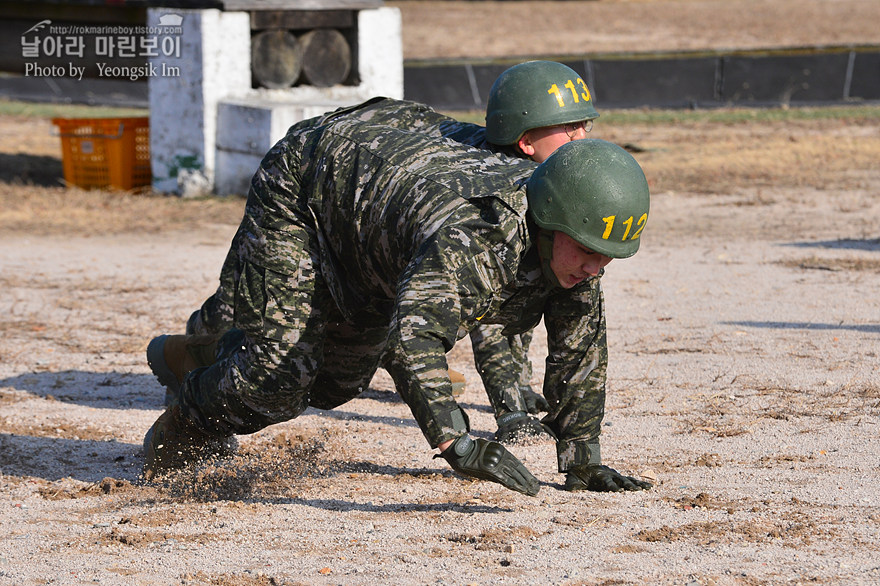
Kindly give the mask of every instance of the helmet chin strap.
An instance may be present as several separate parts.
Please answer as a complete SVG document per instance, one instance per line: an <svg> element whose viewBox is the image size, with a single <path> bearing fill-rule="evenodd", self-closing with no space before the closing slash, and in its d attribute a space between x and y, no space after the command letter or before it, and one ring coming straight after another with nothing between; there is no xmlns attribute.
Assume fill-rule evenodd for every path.
<svg viewBox="0 0 880 586"><path fill-rule="evenodd" d="M558 287L562 287L551 267L551 263L553 251L553 244L556 232L539 228L537 247L543 273L553 286Z"/></svg>

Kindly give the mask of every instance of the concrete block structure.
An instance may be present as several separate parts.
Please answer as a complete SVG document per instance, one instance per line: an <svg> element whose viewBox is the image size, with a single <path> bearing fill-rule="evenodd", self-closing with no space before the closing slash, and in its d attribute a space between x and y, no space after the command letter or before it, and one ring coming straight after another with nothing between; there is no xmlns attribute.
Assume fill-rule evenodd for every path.
<svg viewBox="0 0 880 586"><path fill-rule="evenodd" d="M301 22L325 23L329 3L321 3L322 10L305 10L312 18L291 17L286 13L299 11L288 3L277 4L271 13L249 10L250 4L244 0L234 4L228 1L226 10L155 8L148 9L148 26L159 26L173 18L180 18L181 35L179 55L159 55L150 60L156 71L174 73L149 79L153 188L159 191L188 197L210 193L243 194L264 153L295 123L345 105L357 103L378 95L403 98L403 65L400 10L371 4L354 7L334 4L331 16L338 20L343 13L354 13L346 38L351 47L353 69L342 82L324 88L304 83L283 88L254 87L252 44L256 27L270 27L277 31Z"/></svg>
<svg viewBox="0 0 880 586"><path fill-rule="evenodd" d="M313 104L298 101L279 99L273 100L264 96L250 95L239 99L230 98L219 103L217 112L216 163L214 190L219 195L243 194L247 192L251 178L268 150L285 135L290 126L348 103L344 100L332 103L327 100L319 100Z"/></svg>

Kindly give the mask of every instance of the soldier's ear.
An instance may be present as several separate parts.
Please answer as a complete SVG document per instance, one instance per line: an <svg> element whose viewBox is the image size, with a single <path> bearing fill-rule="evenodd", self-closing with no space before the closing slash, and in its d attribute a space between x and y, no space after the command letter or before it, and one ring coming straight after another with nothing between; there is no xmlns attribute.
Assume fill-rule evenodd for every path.
<svg viewBox="0 0 880 586"><path fill-rule="evenodd" d="M523 154L528 157L531 157L535 154L536 150L534 146L530 135L530 131L526 131L517 141L516 145Z"/></svg>

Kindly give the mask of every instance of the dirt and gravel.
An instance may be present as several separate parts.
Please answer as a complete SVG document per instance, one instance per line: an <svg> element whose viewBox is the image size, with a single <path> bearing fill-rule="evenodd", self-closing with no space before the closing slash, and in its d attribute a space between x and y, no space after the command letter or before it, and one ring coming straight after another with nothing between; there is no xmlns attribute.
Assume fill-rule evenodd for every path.
<svg viewBox="0 0 880 586"><path fill-rule="evenodd" d="M535 499L458 476L433 455L383 371L363 396L332 412L311 411L291 422L240 438L242 451L231 461L205 464L153 485L140 479L142 435L161 411L164 391L150 374L143 355L151 336L181 331L187 315L211 292L242 207L241 200L185 200L58 187L60 149L48 119L12 114L0 118L0 584L205 584L231 586L286 584L588 584L756 585L761 584L875 584L880 582L880 295L880 168L880 116L870 110L831 117L767 119L690 117L664 124L604 117L592 134L630 146L649 177L653 194L651 219L636 257L612 263L604 279L610 352L608 400L602 451L608 465L655 482L652 491L626 494L566 493L549 442L511 448L543 483ZM450 353L450 363L469 379L463 400L477 436L490 437L495 425L465 340ZM540 328L532 350L538 388L546 344ZM826 2L849 9L859 2ZM596 7L634 2L591 2Z"/></svg>

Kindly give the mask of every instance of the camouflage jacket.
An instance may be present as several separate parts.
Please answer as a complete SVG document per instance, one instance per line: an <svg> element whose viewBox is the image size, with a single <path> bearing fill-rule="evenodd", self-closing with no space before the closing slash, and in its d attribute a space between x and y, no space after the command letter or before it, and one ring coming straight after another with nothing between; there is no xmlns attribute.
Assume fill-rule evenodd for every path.
<svg viewBox="0 0 880 586"><path fill-rule="evenodd" d="M598 436L604 401L605 350L604 324L597 278L568 290L552 286L542 275L527 214L525 183L537 164L472 148L442 136L442 125L455 122L423 106L389 100L376 100L295 125L265 157L251 190L271 212L259 222L267 229L283 231L285 222L308 222L318 233L321 272L341 313L353 323L389 322L388 354L391 374L432 447L465 431L463 415L451 395L445 353L479 323L504 323L508 333L527 331L544 318L548 331L549 354L544 392L558 404L550 416L561 441L585 442Z"/></svg>

